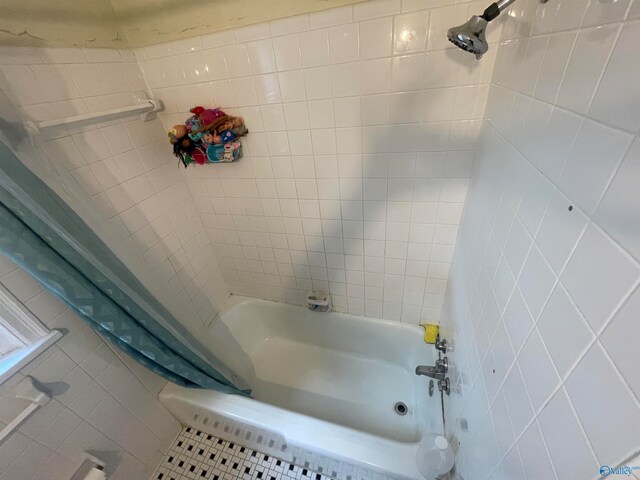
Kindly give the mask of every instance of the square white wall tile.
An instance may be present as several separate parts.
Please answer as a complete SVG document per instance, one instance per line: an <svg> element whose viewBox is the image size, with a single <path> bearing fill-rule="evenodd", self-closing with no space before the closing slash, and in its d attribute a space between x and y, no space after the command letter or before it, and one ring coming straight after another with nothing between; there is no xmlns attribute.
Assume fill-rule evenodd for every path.
<svg viewBox="0 0 640 480"><path fill-rule="evenodd" d="M275 58L278 71L293 70L302 67L302 61L300 49L300 43L298 35L288 35L290 36L277 37L273 39L273 46L275 54Z"/></svg>
<svg viewBox="0 0 640 480"><path fill-rule="evenodd" d="M377 19L361 22L359 25L359 51L361 60L376 58L387 57L391 55L392 51L392 43L393 21L392 17L387 16Z"/></svg>
<svg viewBox="0 0 640 480"><path fill-rule="evenodd" d="M637 340L638 334L634 326L633 320L640 296L637 289L627 302L614 317L601 336L601 341L624 378L637 397L640 391L640 378L638 378L637 370L631 365L635 365L633 347Z"/></svg>
<svg viewBox="0 0 640 480"><path fill-rule="evenodd" d="M572 301L562 285L559 283L538 320L538 328L550 355L560 376L564 378L591 343L595 337L590 328Z"/></svg>
<svg viewBox="0 0 640 480"><path fill-rule="evenodd" d="M565 270L562 279L570 295L595 332L599 332L606 321L611 316L618 305L628 294L637 283L640 276L640 270L636 262L611 241L600 229L593 225L588 228L577 247Z"/></svg>
<svg viewBox="0 0 640 480"><path fill-rule="evenodd" d="M637 401L626 387L599 343L595 343L583 358L566 382L566 390L599 461L603 463L609 462L617 464L629 456L637 447L637 437L631 433L631 429L640 426L640 410ZM603 427L601 420L603 416L598 413L603 402L611 406L607 411L607 427ZM605 433L610 427L623 429L620 433L612 438Z"/></svg>
<svg viewBox="0 0 640 480"><path fill-rule="evenodd" d="M346 24L329 29L328 35L329 39L329 59L332 64L339 63L349 62L358 60L359 56L359 33L358 24Z"/></svg>
<svg viewBox="0 0 640 480"><path fill-rule="evenodd" d="M573 200L586 212L590 214L594 212L616 169L620 163L632 140L632 136L587 120L578 135L559 181L559 187L567 196Z"/></svg>
<svg viewBox="0 0 640 480"><path fill-rule="evenodd" d="M536 320L544 306L557 280L557 278L553 271L538 248L534 246L530 251L528 256L523 266L522 271L518 280L518 284L532 317Z"/></svg>
<svg viewBox="0 0 640 480"><path fill-rule="evenodd" d="M634 216L637 211L626 206L636 204L638 191L635 187L636 181L640 176L640 141L636 138L624 159L602 200L594 216L596 220L608 233L637 259L640 259L640 245L637 227L638 223Z"/></svg>
<svg viewBox="0 0 640 480"><path fill-rule="evenodd" d="M325 65L329 64L329 54L328 31L324 29L301 33L299 39L303 66L306 68Z"/></svg>
<svg viewBox="0 0 640 480"><path fill-rule="evenodd" d="M574 413L564 389L560 389L542 411L539 418L539 424L551 458L558 479L585 478L593 477L594 473L599 471L600 465L597 461L578 420Z"/></svg>
<svg viewBox="0 0 640 480"><path fill-rule="evenodd" d="M422 12L420 13L413 13L405 14L394 17L394 53L399 54L404 54L425 51L428 36L429 24L429 12Z"/></svg>
<svg viewBox="0 0 640 480"><path fill-rule="evenodd" d="M637 132L640 127L640 121L637 110L630 106L638 102L638 92L633 83L633 77L637 75L640 68L637 57L629 49L637 40L640 34L640 27L636 24L628 24L623 27L613 52L605 69L604 74L596 91L588 113L592 117L611 125L632 132ZM621 97L625 97L628 101L621 101ZM624 96L619 94L625 92ZM636 10L638 10L636 1Z"/></svg>
<svg viewBox="0 0 640 480"><path fill-rule="evenodd" d="M524 345L517 359L518 364L522 373L534 410L538 411L550 397L555 388L559 385L560 381L553 364L540 335L535 328Z"/></svg>
<svg viewBox="0 0 640 480"><path fill-rule="evenodd" d="M573 206L571 202L557 191L551 200L535 238L536 242L554 270L554 271L561 272L587 225L588 219L579 209Z"/></svg>
<svg viewBox="0 0 640 480"><path fill-rule="evenodd" d="M557 99L558 105L583 114L588 111L589 105L598 83L599 77L606 63L619 31L620 26L603 26L596 29L584 30L579 33L575 44L581 48L575 48L570 56Z"/></svg>
<svg viewBox="0 0 640 480"><path fill-rule="evenodd" d="M539 427L537 421L534 421L519 440L518 445L524 470L528 478L554 478L555 474L548 452Z"/></svg>

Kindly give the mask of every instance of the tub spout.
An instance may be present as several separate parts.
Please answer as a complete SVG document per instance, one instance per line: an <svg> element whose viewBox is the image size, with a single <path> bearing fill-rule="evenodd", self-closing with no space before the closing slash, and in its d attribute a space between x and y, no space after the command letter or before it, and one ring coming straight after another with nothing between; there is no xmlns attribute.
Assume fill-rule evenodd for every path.
<svg viewBox="0 0 640 480"><path fill-rule="evenodd" d="M416 375L422 375L430 377L434 379L440 380L444 379L445 374L434 367L430 366L424 366L420 365L422 366L417 366L415 371Z"/></svg>
<svg viewBox="0 0 640 480"><path fill-rule="evenodd" d="M446 356L441 360L437 360L435 366L428 366L420 365L416 367L415 371L416 375L423 375L438 380L444 380L448 369L448 362Z"/></svg>

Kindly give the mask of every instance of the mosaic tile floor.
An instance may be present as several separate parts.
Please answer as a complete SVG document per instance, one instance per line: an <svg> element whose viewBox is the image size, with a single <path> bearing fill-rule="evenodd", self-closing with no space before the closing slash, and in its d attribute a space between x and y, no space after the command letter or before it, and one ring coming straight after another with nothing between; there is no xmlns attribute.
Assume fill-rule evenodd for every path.
<svg viewBox="0 0 640 480"><path fill-rule="evenodd" d="M293 465L285 461L246 447L223 440L190 427L186 427L180 433L150 480L233 480L237 479L248 480L331 480L327 476L304 468Z"/></svg>

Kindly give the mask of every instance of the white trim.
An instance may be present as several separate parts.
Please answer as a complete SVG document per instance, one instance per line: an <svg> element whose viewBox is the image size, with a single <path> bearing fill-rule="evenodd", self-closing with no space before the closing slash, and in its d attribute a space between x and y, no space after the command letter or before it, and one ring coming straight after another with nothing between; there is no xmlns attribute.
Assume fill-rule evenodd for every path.
<svg viewBox="0 0 640 480"><path fill-rule="evenodd" d="M4 286L0 283L0 324L24 344L28 345L39 339L48 333L48 329L40 322L38 318L34 315Z"/></svg>
<svg viewBox="0 0 640 480"><path fill-rule="evenodd" d="M24 306L7 288L0 284L0 333L9 338L9 343L13 342L17 347L0 356L0 385L7 380L61 337L62 333L56 330L50 331L41 323L37 317Z"/></svg>
<svg viewBox="0 0 640 480"><path fill-rule="evenodd" d="M0 385L43 352L54 343L63 335L59 330L53 330L30 345L17 349L6 355L0 359Z"/></svg>
<svg viewBox="0 0 640 480"><path fill-rule="evenodd" d="M0 443L7 437L27 418L36 410L41 406L36 403L30 403L23 411L10 422L6 426L0 433Z"/></svg>
<svg viewBox="0 0 640 480"><path fill-rule="evenodd" d="M16 429L25 420L36 410L40 407L45 405L51 400L51 396L39 388L32 377L26 376L9 391L6 396L28 401L29 403L20 414L19 414L0 431L0 443Z"/></svg>

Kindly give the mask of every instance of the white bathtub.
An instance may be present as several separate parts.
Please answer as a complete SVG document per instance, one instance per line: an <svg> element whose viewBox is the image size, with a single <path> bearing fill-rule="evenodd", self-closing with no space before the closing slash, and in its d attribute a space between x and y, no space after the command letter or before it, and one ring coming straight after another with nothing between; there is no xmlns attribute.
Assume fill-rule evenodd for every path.
<svg viewBox="0 0 640 480"><path fill-rule="evenodd" d="M233 296L211 327L211 332L215 341L214 352L252 388L253 399L203 390L186 389L170 384L160 394L161 401L182 422L204 431L257 449L344 480L387 477L392 478L423 479L415 466L418 443L425 432L443 433L439 393L428 397L428 378L415 376L414 370L417 365L434 365L436 351L422 341L422 327L335 313L317 313L300 307L267 301ZM402 417L393 410L397 401L408 405L408 413Z"/></svg>

